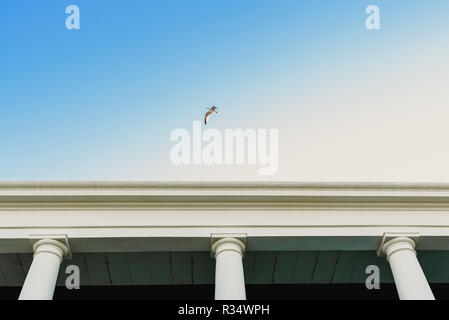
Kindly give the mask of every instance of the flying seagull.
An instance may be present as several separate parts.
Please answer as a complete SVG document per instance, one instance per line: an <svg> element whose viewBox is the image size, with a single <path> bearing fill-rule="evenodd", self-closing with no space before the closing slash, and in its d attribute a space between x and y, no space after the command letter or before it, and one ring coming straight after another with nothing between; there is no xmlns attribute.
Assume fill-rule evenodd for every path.
<svg viewBox="0 0 449 320"><path fill-rule="evenodd" d="M205 114L205 119L204 121L206 126L207 124L207 122L210 116L214 113L219 113L216 110L218 109L214 106L210 107L212 108L208 108L209 111Z"/></svg>

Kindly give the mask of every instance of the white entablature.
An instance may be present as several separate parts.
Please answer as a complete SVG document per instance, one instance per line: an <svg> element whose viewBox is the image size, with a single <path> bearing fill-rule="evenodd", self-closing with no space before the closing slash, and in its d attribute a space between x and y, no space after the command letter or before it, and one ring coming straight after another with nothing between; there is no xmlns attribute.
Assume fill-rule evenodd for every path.
<svg viewBox="0 0 449 320"><path fill-rule="evenodd" d="M209 251L211 234L247 234L247 250L378 250L385 233L412 234L419 238L416 250L449 250L449 184L357 183L332 183L182 182L1 182L0 187L0 253L32 252L32 241L45 234L68 238L72 252L164 251Z"/></svg>

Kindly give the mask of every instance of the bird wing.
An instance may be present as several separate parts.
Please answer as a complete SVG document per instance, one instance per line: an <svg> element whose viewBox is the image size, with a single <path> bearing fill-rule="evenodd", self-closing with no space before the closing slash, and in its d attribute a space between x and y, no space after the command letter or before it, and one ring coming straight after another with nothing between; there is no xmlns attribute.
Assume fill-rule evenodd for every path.
<svg viewBox="0 0 449 320"><path fill-rule="evenodd" d="M207 121L212 113L214 112L212 111L210 111L206 113L205 116L205 120L204 121L206 125L207 123Z"/></svg>

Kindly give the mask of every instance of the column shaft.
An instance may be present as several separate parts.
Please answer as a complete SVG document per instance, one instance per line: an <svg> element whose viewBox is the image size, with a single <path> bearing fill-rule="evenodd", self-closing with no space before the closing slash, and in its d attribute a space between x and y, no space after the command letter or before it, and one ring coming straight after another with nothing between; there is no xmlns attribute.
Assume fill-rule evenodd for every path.
<svg viewBox="0 0 449 320"><path fill-rule="evenodd" d="M33 248L35 252L34 254L32 263L29 270L20 294L19 300L51 300L53 297L60 265L64 256L67 254L68 250L64 244L58 241L50 239L37 241Z"/></svg>
<svg viewBox="0 0 449 320"><path fill-rule="evenodd" d="M246 296L244 275L242 259L245 246L243 242L237 239L231 238L219 239L213 246L212 249L215 254L216 262L215 289L215 300L246 300Z"/></svg>
<svg viewBox="0 0 449 320"><path fill-rule="evenodd" d="M383 247L383 249L387 256L387 259L390 265L400 300L433 300L435 299L427 280L417 258L415 250L415 244L413 240L409 238L402 237L400 238L396 238L386 243Z"/></svg>

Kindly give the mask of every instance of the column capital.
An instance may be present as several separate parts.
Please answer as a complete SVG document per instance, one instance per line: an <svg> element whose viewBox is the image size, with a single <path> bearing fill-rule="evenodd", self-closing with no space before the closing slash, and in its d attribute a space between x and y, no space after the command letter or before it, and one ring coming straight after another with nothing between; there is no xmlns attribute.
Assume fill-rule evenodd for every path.
<svg viewBox="0 0 449 320"><path fill-rule="evenodd" d="M53 254L57 256L60 260L62 263L62 261L67 255L69 251L68 247L63 243L57 240L51 239L41 239L34 244L33 247L34 254L33 257L39 254L44 252Z"/></svg>
<svg viewBox="0 0 449 320"><path fill-rule="evenodd" d="M72 259L72 253L69 244L68 240L67 235L52 235L41 234L37 235L30 235L30 239L35 256L37 253L45 251L50 252L50 251L58 256L62 259L66 258L67 259Z"/></svg>
<svg viewBox="0 0 449 320"><path fill-rule="evenodd" d="M233 251L238 253L243 257L245 250L246 246L245 242L237 238L230 237L226 237L224 238L220 238L214 241L212 241L211 252L215 257L221 253L225 251Z"/></svg>
<svg viewBox="0 0 449 320"><path fill-rule="evenodd" d="M386 256L388 263L391 256L391 255L399 251L406 250L411 251L415 256L416 254L415 248L416 244L411 238L405 237L399 237L391 240L384 244L382 248L382 251Z"/></svg>
<svg viewBox="0 0 449 320"><path fill-rule="evenodd" d="M386 248L395 243L400 242L402 241L396 239L409 239L404 241L408 242L409 240L412 241L411 246L412 244L412 249L415 249L416 244L418 243L419 237L419 233L384 233L382 239L380 246L378 247L377 254L379 257L387 255Z"/></svg>

